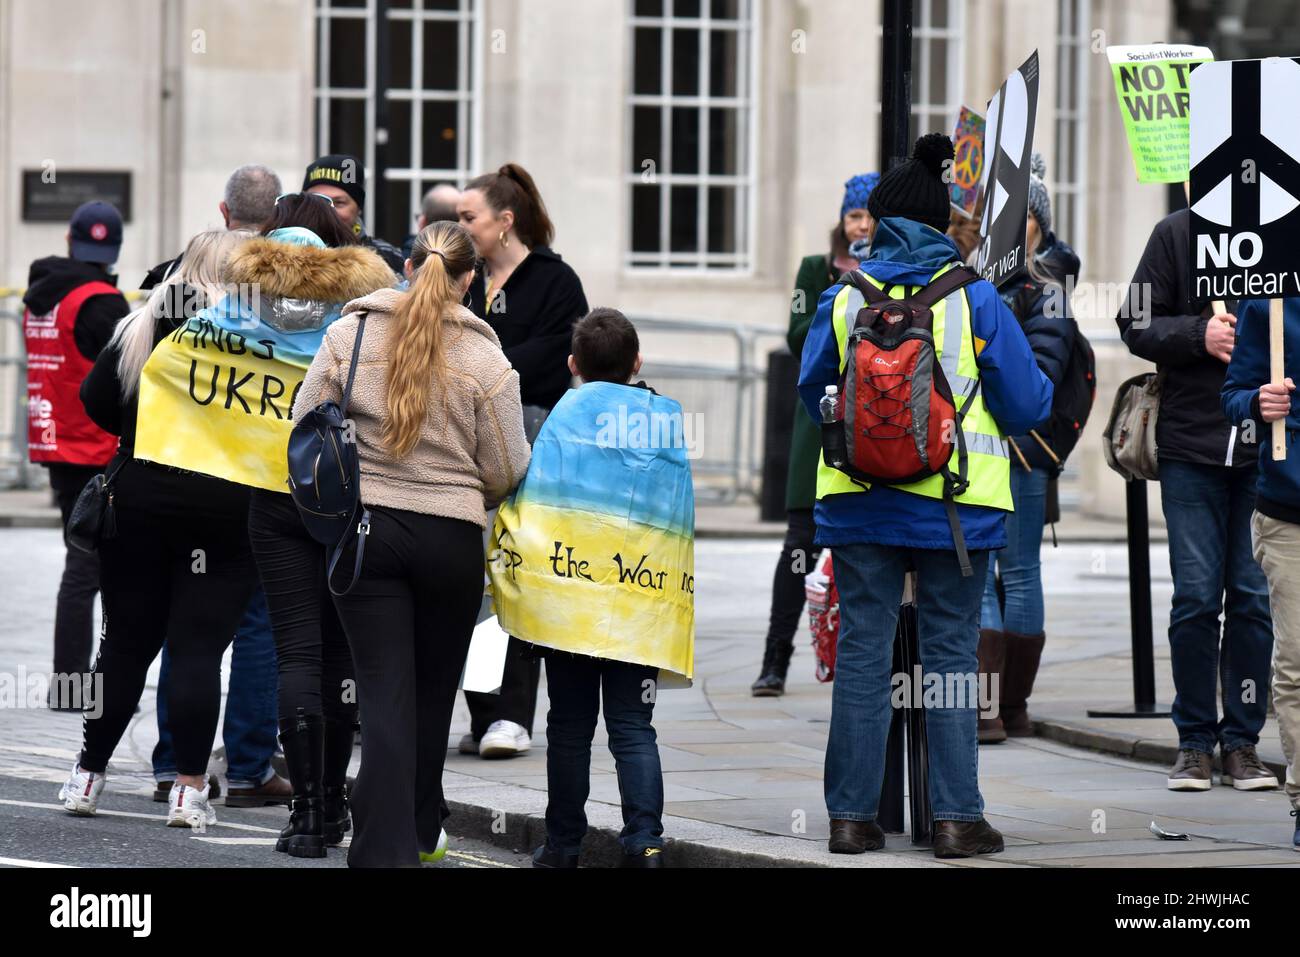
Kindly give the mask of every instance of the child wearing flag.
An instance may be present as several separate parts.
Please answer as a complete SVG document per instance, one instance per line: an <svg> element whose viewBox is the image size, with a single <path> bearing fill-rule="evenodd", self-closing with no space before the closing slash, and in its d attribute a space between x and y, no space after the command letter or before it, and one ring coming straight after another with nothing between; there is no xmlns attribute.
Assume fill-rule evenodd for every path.
<svg viewBox="0 0 1300 957"><path fill-rule="evenodd" d="M663 867L662 774L652 717L657 690L671 683L689 683L693 670L693 490L680 405L639 382L631 384L641 365L636 329L614 309L595 309L574 327L569 367L583 384L565 395L547 419L535 443L527 475L513 497L501 506L493 533L490 568L495 606L502 628L544 652L550 705L547 718L547 841L533 853L535 867L578 867L580 845L587 828L584 806L589 793L591 748L602 697L608 742L616 764L624 826L619 839L628 867Z"/></svg>

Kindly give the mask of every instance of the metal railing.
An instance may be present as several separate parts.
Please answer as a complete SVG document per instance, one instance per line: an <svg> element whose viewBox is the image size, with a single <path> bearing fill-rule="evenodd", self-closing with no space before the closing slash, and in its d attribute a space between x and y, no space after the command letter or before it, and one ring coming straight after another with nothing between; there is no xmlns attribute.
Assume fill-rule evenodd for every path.
<svg viewBox="0 0 1300 957"><path fill-rule="evenodd" d="M727 502L743 496L757 496L761 469L764 403L766 388L766 351L759 350L784 344L785 330L724 321L636 314L628 315L642 337L642 353L647 356L640 375L655 389L681 403L684 414L695 423L691 463L698 498ZM711 343L727 343L729 355L708 349ZM670 341L672 348L646 348ZM668 357L675 354L689 359Z"/></svg>
<svg viewBox="0 0 1300 957"><path fill-rule="evenodd" d="M21 289L0 287L0 488L30 488L43 482L42 470L31 465L28 460L27 439L26 352L23 339Z"/></svg>

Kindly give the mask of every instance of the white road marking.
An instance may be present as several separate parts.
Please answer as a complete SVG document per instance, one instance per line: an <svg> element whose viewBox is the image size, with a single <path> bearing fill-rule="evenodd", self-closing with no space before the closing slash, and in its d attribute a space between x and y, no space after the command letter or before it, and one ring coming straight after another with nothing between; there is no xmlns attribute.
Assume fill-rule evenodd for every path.
<svg viewBox="0 0 1300 957"><path fill-rule="evenodd" d="M33 868L49 868L70 869L74 866L70 865L6 857L0 857L0 866L7 866Z"/></svg>
<svg viewBox="0 0 1300 957"><path fill-rule="evenodd" d="M164 823L166 819L166 813L150 814L109 810L100 808L94 816L106 816L132 818ZM66 812L62 804L55 804L7 799L0 799L0 805L52 810ZM226 828L279 835L279 829L238 823L220 821L210 827Z"/></svg>

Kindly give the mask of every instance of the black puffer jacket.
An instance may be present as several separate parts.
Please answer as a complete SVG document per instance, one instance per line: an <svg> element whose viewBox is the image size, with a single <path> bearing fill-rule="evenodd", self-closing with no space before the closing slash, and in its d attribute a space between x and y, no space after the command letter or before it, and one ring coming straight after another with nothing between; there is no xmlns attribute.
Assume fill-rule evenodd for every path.
<svg viewBox="0 0 1300 957"><path fill-rule="evenodd" d="M1033 351L1038 367L1055 386L1060 382L1067 368L1077 328L1071 313L1068 294L1080 272L1080 259L1070 246L1049 233L1037 260L1038 265L1050 278L1050 283L1043 283L1027 275L1018 283L1010 283L1000 291L1003 300L1017 317ZM1032 434L1009 437L1030 466L1055 472L1056 465ZM1057 444L1047 422L1033 431L1054 450ZM1012 450L1012 468L1023 468L1020 457Z"/></svg>
<svg viewBox="0 0 1300 957"><path fill-rule="evenodd" d="M1165 374L1156 431L1159 458L1210 465L1256 468L1259 443L1243 443L1240 432L1224 418L1219 399L1228 366L1205 352L1205 329L1211 317L1210 301L1190 299L1190 255L1189 210L1181 209L1164 218L1154 228L1133 277L1126 305L1115 318L1122 337L1133 354L1156 363ZM1235 303L1228 302L1227 309L1235 312ZM1145 290L1150 289L1149 303Z"/></svg>

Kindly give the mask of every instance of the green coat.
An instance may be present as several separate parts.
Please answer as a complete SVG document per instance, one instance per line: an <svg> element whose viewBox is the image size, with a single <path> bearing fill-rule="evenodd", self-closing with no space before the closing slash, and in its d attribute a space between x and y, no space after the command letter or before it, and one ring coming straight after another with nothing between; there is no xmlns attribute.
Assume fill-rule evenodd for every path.
<svg viewBox="0 0 1300 957"><path fill-rule="evenodd" d="M820 458L820 431L795 393L792 397L794 419L787 484L786 509L812 509L815 505L817 464ZM831 272L828 255L815 255L803 258L799 268L792 297L787 341L794 356L799 358L821 294L839 278Z"/></svg>

